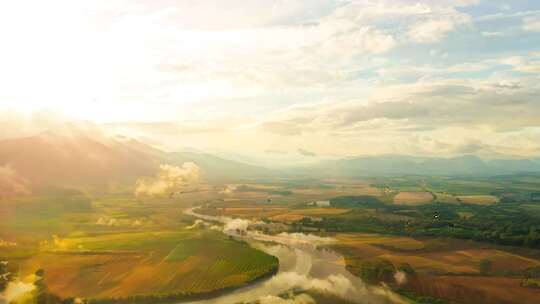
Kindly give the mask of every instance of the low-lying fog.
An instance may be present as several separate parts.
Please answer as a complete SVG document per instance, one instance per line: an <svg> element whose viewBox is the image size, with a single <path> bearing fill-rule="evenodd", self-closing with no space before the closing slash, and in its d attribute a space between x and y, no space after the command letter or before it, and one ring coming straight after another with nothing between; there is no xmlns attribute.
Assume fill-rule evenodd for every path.
<svg viewBox="0 0 540 304"><path fill-rule="evenodd" d="M234 291L230 293L213 299L189 302L193 304L242 303L280 304L285 303L316 303L307 293L293 294L292 290L316 290L320 292L331 294L355 303L372 303L376 304L391 303L406 303L388 288L369 286L348 272L345 267L344 258L333 250L320 248L321 245L330 244L335 240L330 238L300 233L281 233L277 235L268 235L258 231L246 230L252 222L242 219L236 219L221 216L217 217L199 214L192 209L188 209L184 212L205 221L222 223L224 233L242 238L255 247L277 257L280 264L278 273L269 279ZM287 299L277 296L288 292L292 295ZM216 225L208 224L206 225L216 229Z"/></svg>

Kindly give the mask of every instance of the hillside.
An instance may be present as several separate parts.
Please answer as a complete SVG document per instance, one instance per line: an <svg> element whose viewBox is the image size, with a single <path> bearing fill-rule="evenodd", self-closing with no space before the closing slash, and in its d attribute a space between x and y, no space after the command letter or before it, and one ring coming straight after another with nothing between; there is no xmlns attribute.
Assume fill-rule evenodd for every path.
<svg viewBox="0 0 540 304"><path fill-rule="evenodd" d="M213 179L226 178L248 178L266 174L267 170L259 167L243 164L239 162L226 160L209 154L189 152L177 152L173 153L165 152L134 140L128 139L116 139L79 134L61 135L49 131L35 136L3 140L0 141L0 167L8 167L33 187L56 185L69 186L102 186L111 182L128 183L135 181L138 177L154 175L160 164L180 165L186 162L194 162L202 169L205 176Z"/></svg>

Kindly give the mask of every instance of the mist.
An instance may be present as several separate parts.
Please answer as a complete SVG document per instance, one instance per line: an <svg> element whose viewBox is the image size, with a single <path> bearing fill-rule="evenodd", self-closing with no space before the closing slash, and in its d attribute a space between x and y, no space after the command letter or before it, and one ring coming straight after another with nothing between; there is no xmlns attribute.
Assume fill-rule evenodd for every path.
<svg viewBox="0 0 540 304"><path fill-rule="evenodd" d="M4 198L30 194L29 184L27 180L21 176L12 168L8 165L4 166L0 166L0 199Z"/></svg>
<svg viewBox="0 0 540 304"><path fill-rule="evenodd" d="M253 286L237 290L228 295L216 299L192 302L200 304L235 303L251 303L255 301L272 304L290 303L301 304L315 303L311 297L304 292L314 291L338 297L355 303L372 304L407 303L385 286L369 286L346 270L343 256L325 246L330 245L337 240L330 237L322 237L311 234L282 232L276 235L270 235L254 230L249 226L264 225L264 223L222 216L217 217L199 214L192 209L187 209L185 213L209 222L216 222L222 225L223 233L248 241L253 247L279 258L280 264L279 272L269 279ZM287 299L277 296L283 293L289 293L295 288L304 291ZM396 273L402 281L406 279ZM197 226L201 228L200 222L196 222Z"/></svg>
<svg viewBox="0 0 540 304"><path fill-rule="evenodd" d="M199 166L192 162L185 162L181 167L164 164L160 165L158 174L154 177L150 178L139 178L136 183L135 196L148 196L157 197L170 195L172 193L181 192L192 188L198 185L201 179L201 175L202 171Z"/></svg>

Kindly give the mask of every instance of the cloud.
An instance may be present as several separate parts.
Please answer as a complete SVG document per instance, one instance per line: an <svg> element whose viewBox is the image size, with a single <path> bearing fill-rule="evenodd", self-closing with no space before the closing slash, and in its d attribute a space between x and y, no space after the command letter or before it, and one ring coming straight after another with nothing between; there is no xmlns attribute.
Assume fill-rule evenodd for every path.
<svg viewBox="0 0 540 304"><path fill-rule="evenodd" d="M488 37L499 37L504 35L504 33L503 32L493 31L484 31L480 33L483 35L481 36Z"/></svg>
<svg viewBox="0 0 540 304"><path fill-rule="evenodd" d="M412 83L391 85L381 84L368 96L361 98L332 98L325 102L292 107L271 114L266 120L285 125L294 125L295 129L300 130L303 138L315 141L323 148L320 153L324 153L325 142L331 141L334 151L349 151L354 154L373 154L388 153L428 155L432 153L451 155L473 149L473 145L465 146L461 139L468 137L481 140L487 149L477 149L477 153L510 153L514 155L533 155L538 147L532 139L517 145L508 141L502 134L512 132L518 136L528 132L534 132L540 124L540 108L535 105L535 98L540 92L540 86L534 76L499 74L484 80L445 79L440 77L421 79ZM517 58L505 60L513 69L521 69L528 62L534 62L534 57L527 59ZM421 144L412 141L420 132L439 140L422 140ZM501 64L502 60L491 60L493 65ZM279 132L283 136L287 136L288 132Z"/></svg>
<svg viewBox="0 0 540 304"><path fill-rule="evenodd" d="M263 152L270 154L285 155L289 153L287 151L277 150L268 149Z"/></svg>
<svg viewBox="0 0 540 304"><path fill-rule="evenodd" d="M140 178L136 183L135 196L166 196L176 192L180 192L195 186L200 182L202 171L195 163L189 162L185 162L182 166L160 165L160 170L156 177L152 178Z"/></svg>
<svg viewBox="0 0 540 304"><path fill-rule="evenodd" d="M260 127L263 131L277 134L282 135L291 136L296 135L300 135L302 132L302 130L297 124L289 122L282 122L271 121L267 122L263 122Z"/></svg>
<svg viewBox="0 0 540 304"><path fill-rule="evenodd" d="M317 154L311 151L301 148L300 148L296 150L298 151L298 153L304 156L313 157L317 155Z"/></svg>
<svg viewBox="0 0 540 304"><path fill-rule="evenodd" d="M218 1L150 1L96 0L88 4L77 1L49 1L26 0L0 3L0 32L3 38L0 102L3 108L13 108L27 113L40 108L52 108L79 118L97 121L110 131L136 137L171 151L184 147L228 149L242 145L251 156L265 150L296 151L300 134L305 148L316 149L318 156L345 156L360 153L411 153L420 147L411 139L420 131L441 137L438 143L421 140L437 153L454 153L462 143L452 138L450 132L474 133L474 138L490 137L482 142L491 146L509 146L497 132L518 132L537 126L538 105L533 102L538 94L537 75L540 71L540 61L531 54L535 47L539 5L532 2L506 9L485 1L449 0L365 0L343 1L326 0L264 1L255 4L245 0ZM0 119L1 138L31 135L50 126L61 130L64 126L35 116L16 123L7 111ZM488 56L516 57L506 63L489 60ZM290 159L304 159L296 153L290 153ZM478 16L498 8L495 15ZM507 43L511 33L514 41L530 43ZM28 19L41 26L28 26ZM530 153L538 147L528 144Z"/></svg>
<svg viewBox="0 0 540 304"><path fill-rule="evenodd" d="M460 154L472 154L477 153L487 148L487 145L483 144L480 140L470 139L463 143L463 144L456 147L456 152Z"/></svg>
<svg viewBox="0 0 540 304"><path fill-rule="evenodd" d="M275 114L282 119L281 125L287 125L294 121L295 128L313 132L330 129L335 130L356 130L355 127L370 122L386 120L387 122L398 121L401 128L407 125L422 126L432 126L436 124L439 128L445 126L487 126L497 129L533 127L540 124L539 116L540 108L532 106L535 100L531 97L540 93L540 86L531 78L524 78L513 81L498 82L472 83L467 81L449 80L421 81L408 85L387 86L385 90L373 95L367 100L332 101L325 104L319 104L302 108L293 108L286 112ZM509 112L521 119L508 119ZM277 123L277 118L271 118Z"/></svg>
<svg viewBox="0 0 540 304"><path fill-rule="evenodd" d="M460 13L458 13L454 10L450 10L445 14L441 14L434 18L431 17L414 23L410 28L408 32L408 35L413 41L421 43L433 43L438 41L445 37L449 33L454 31L459 27L469 25L471 21L467 15Z"/></svg>
<svg viewBox="0 0 540 304"><path fill-rule="evenodd" d="M27 195L31 193L28 181L23 177L18 174L14 169L8 165L6 166L0 166L0 199L10 197L23 195Z"/></svg>
<svg viewBox="0 0 540 304"><path fill-rule="evenodd" d="M540 32L540 16L533 16L531 17L526 17L522 19L523 25L522 27L524 31L536 32Z"/></svg>

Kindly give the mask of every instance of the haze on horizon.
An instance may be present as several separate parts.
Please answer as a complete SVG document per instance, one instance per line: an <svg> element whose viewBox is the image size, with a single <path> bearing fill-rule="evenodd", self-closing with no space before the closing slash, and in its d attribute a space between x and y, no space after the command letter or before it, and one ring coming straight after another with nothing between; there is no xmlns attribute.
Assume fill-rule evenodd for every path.
<svg viewBox="0 0 540 304"><path fill-rule="evenodd" d="M128 1L20 0L0 3L0 33L2 40L0 51L0 118L1 138L20 137L59 127L66 121L86 121L110 134L125 134L171 151L189 147L205 151L297 159L359 155L395 154L447 156L473 154L489 158L502 156L537 157L540 152L540 4L532 1L428 0L370 1L366 0L232 1Z"/></svg>

